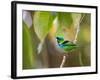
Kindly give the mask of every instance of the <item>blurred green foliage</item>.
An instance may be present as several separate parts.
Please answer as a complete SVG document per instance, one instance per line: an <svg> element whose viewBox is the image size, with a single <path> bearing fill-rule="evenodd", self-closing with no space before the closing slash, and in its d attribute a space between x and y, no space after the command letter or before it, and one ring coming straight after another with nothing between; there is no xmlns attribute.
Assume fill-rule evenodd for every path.
<svg viewBox="0 0 100 80"><path fill-rule="evenodd" d="M33 50L32 45L33 47L30 33L29 27L28 29L27 23L26 25L24 21L23 24L23 69L30 69L35 68L35 63L34 65L35 61L35 57L33 53Z"/></svg>
<svg viewBox="0 0 100 80"><path fill-rule="evenodd" d="M58 18L58 23L60 27L70 27L73 23L73 22L72 18L71 13L62 12L58 12L58 16L57 14Z"/></svg>

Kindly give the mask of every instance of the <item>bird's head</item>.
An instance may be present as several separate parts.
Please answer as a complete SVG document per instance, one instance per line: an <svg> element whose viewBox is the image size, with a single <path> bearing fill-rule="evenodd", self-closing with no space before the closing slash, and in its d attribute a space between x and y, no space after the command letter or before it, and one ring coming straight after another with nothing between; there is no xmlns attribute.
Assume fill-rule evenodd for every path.
<svg viewBox="0 0 100 80"><path fill-rule="evenodd" d="M62 37L56 37L56 39L58 43L62 43L64 40L64 38Z"/></svg>

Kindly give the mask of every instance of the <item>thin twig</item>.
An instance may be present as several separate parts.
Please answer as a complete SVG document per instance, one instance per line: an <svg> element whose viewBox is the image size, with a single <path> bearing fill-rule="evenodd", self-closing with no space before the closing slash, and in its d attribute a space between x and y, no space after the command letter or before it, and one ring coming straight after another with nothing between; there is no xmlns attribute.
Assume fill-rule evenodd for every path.
<svg viewBox="0 0 100 80"><path fill-rule="evenodd" d="M80 29L79 24L78 25L76 32L75 38L73 42L74 43L76 43L78 34Z"/></svg>
<svg viewBox="0 0 100 80"><path fill-rule="evenodd" d="M66 60L66 56L64 54L63 59L61 63L60 68L62 68Z"/></svg>
<svg viewBox="0 0 100 80"><path fill-rule="evenodd" d="M74 43L76 43L79 31L80 31L80 24L82 21L85 15L83 15L81 19L77 25L77 28L75 38L73 42Z"/></svg>

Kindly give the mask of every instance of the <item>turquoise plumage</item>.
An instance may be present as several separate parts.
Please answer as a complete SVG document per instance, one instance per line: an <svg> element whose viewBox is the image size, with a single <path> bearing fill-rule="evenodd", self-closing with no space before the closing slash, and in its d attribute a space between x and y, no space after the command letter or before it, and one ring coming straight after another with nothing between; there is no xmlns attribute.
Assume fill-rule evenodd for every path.
<svg viewBox="0 0 100 80"><path fill-rule="evenodd" d="M71 51L77 48L77 45L70 41L68 41L66 40L65 42L63 37L56 37L58 45L59 48L65 51Z"/></svg>

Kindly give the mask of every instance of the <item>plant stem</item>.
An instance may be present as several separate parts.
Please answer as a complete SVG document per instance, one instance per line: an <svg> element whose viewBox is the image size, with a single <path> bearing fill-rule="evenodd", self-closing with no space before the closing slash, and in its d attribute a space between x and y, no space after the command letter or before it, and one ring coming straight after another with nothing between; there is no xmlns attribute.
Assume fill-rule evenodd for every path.
<svg viewBox="0 0 100 80"><path fill-rule="evenodd" d="M63 67L66 60L66 56L64 54L63 59L61 63L60 68L62 68Z"/></svg>
<svg viewBox="0 0 100 80"><path fill-rule="evenodd" d="M78 25L76 32L75 38L73 42L74 43L76 43L78 34L80 29L79 24Z"/></svg>
<svg viewBox="0 0 100 80"><path fill-rule="evenodd" d="M80 24L82 21L85 15L84 14L77 25L76 33L75 38L73 42L74 43L76 43L78 34L80 30Z"/></svg>

